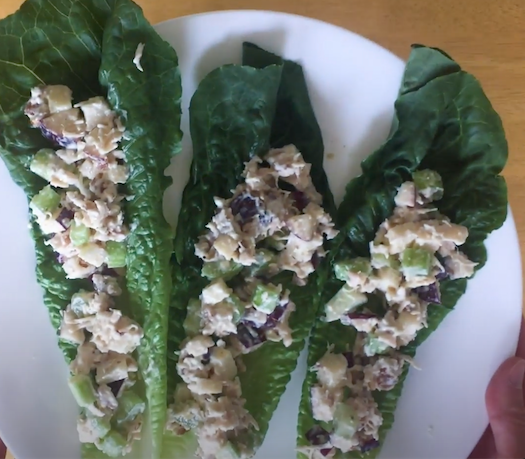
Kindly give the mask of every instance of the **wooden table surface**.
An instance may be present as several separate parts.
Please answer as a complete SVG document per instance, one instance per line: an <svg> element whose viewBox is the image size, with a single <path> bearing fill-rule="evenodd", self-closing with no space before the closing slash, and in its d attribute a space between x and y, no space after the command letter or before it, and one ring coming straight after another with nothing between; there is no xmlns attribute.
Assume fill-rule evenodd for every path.
<svg viewBox="0 0 525 459"><path fill-rule="evenodd" d="M520 239L525 241L525 130L523 126L525 105L525 2L521 0L441 0L437 1L407 0L288 0L287 4L282 0L198 0L182 1L160 0L135 0L143 7L146 17L153 23L179 16L214 10L237 9L259 9L281 11L312 17L341 26L372 40L404 59L408 57L410 45L415 42L444 49L468 71L474 74L480 81L498 113L502 117L509 144L510 158L504 174L508 183L509 197ZM13 12L22 4L21 0L0 0L0 19ZM521 254L525 256L525 244L521 244Z"/></svg>

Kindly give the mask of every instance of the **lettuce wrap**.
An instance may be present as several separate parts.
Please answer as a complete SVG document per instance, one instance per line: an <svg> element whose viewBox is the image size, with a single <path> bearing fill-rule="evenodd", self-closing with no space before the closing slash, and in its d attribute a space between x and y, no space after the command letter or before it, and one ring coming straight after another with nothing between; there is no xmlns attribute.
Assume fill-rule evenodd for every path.
<svg viewBox="0 0 525 459"><path fill-rule="evenodd" d="M508 156L507 144L501 121L475 78L466 72L450 57L438 49L414 45L407 63L398 97L395 103L395 116L391 132L385 143L362 163L362 174L348 184L345 197L337 212L337 223L341 233L331 246L330 262L335 268L338 261L370 256L370 243L375 240L378 228L393 213L395 196L401 186L417 171L435 171L442 177L443 197L432 204L453 223L468 228L468 238L460 250L476 263L475 270L481 269L488 259L483 240L502 225L507 215L507 191L504 178L500 175ZM408 370L407 364L392 390L371 391L382 418L378 438L345 453L328 445L316 454L310 451L310 457L360 458L376 456L394 420L394 414ZM334 354L352 351L356 335L355 327L342 325L339 321L325 322L322 309L310 339L308 363L311 368L331 349ZM453 309L467 288L467 279L449 279L440 281L441 305L429 300L427 326L419 331L415 339L398 351L409 358L415 355L417 348ZM318 436L330 432L331 424L324 425L313 418L310 393L317 381L316 368L312 368L308 373L304 384L299 416L297 445L300 449L299 457L307 457L308 449L327 440ZM323 302L327 303L344 284L332 273L323 289ZM364 309L384 315L382 299L373 293L368 296L368 302L360 306L355 317ZM322 429L310 430L319 425Z"/></svg>
<svg viewBox="0 0 525 459"><path fill-rule="evenodd" d="M135 353L139 368L137 387L141 398L147 401L142 442L136 443L132 455L138 457L158 457L165 423L165 402L167 390L166 367L167 318L171 287L170 262L173 234L162 213L162 195L171 182L163 173L172 158L180 149L181 83L176 52L154 30L144 17L141 9L130 0L27 0L18 11L0 22L0 154L14 181L23 189L29 201L46 185L46 181L30 170L30 163L39 149L57 147L36 129L32 129L23 109L31 95L31 88L46 85L66 85L72 90L75 102L97 96L104 96L126 127L126 134L120 145L125 154L129 177L122 191L128 196L123 205L125 222L131 230L127 238L127 247L125 280L118 306L143 328L144 335ZM32 216L31 234L37 255L36 273L52 325L58 331L62 320L63 312L71 301L72 295L88 285L88 279L68 279L46 239ZM75 356L77 347L60 339L59 344L68 364ZM83 445L83 457L99 457L103 454L91 445ZM142 72L133 62L139 42L146 45L140 61Z"/></svg>
<svg viewBox="0 0 525 459"><path fill-rule="evenodd" d="M312 164L311 175L316 189L322 196L324 210L334 212L333 200L323 168L323 140L310 102L302 68L296 63L284 60L250 43L244 43L242 65L226 65L213 71L204 78L193 97L190 106L190 126L193 145L193 160L189 182L184 190L175 241L175 249L172 263L173 285L168 343L168 403L172 403L175 386L182 381L176 372L181 343L188 337L183 326L190 300L199 296L209 280L201 276L202 262L195 254L195 244L215 212L214 197L227 198L241 181L245 163L255 155L263 156L269 149L294 144L302 154L305 162ZM320 284L326 272L322 265L311 275L306 285L300 287L292 283L292 273L280 272L278 282L290 290L290 298L298 307L289 319L294 341L288 348L280 342L267 342L255 351L243 356L245 371L239 373L245 406L258 425L258 430L252 429L241 439L253 453L262 443L271 417L288 382L312 325L320 300ZM163 457L191 457L197 446L192 430L188 429L180 435L166 434Z"/></svg>

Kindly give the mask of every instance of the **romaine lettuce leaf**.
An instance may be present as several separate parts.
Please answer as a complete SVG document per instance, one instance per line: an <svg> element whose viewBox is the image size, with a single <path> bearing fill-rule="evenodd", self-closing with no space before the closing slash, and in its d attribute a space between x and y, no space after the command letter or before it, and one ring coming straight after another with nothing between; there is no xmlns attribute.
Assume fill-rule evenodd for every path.
<svg viewBox="0 0 525 459"><path fill-rule="evenodd" d="M194 254L194 244L215 212L213 196L227 197L240 181L245 162L255 154L265 154L269 147L278 147L293 143L301 150L306 161L313 164L312 177L315 185L324 198L324 204L329 211L333 210L333 200L322 165L324 148L320 130L312 108L302 70L298 64L284 60L252 44L245 43L243 49L243 66L226 65L210 73L200 84L190 104L190 125L194 151L190 181L184 191L175 244L175 255L173 263L173 294L170 317L168 378L171 391L178 379L176 373L177 351L185 335L181 326L189 299L198 296L208 281L200 277L201 262ZM320 300L318 284L323 275L318 273L310 277L306 287L292 286L292 274L283 273L278 280L291 290L291 299L299 306L290 321L294 336L294 343L287 349L280 343L266 343L256 351L243 358L247 369L240 377L247 408L258 422L260 431L250 433L250 441L256 449L262 442L272 415L296 365L298 357L313 323ZM170 445L166 444L165 456L179 455L189 433L175 439L169 435Z"/></svg>
<svg viewBox="0 0 525 459"><path fill-rule="evenodd" d="M130 0L27 0L19 11L0 22L0 154L16 183L21 186L29 199L45 185L44 181L29 171L28 165L33 154L40 148L50 146L37 129L31 129L22 109L30 96L30 88L40 84L63 84L72 88L75 99L80 100L97 95L105 95L126 124L126 138L121 144L131 173L125 190L130 197L125 208L126 219L132 230L128 240L127 283L128 313L143 326L145 335L137 355L148 401L147 428L152 436L152 457L158 456L165 420L167 315L171 285L169 262L172 245L172 232L162 213L163 194L170 182L163 174L172 156L180 151L181 83L176 52L154 30L145 19L140 8ZM44 245L44 237L34 224L32 233L37 254L37 275L53 327L58 330L61 320L60 313L84 282L67 280L50 247ZM138 43L146 43L141 62L145 72L140 72L132 62ZM61 343L67 362L75 357L75 347ZM91 451L88 456L99 457L101 452Z"/></svg>
<svg viewBox="0 0 525 459"><path fill-rule="evenodd" d="M180 380L176 368L178 357L176 353L186 336L182 325L186 315L186 308L191 298L198 298L208 281L199 274L203 263L194 254L194 244L215 212L214 196L227 197L240 181L245 162L253 155L263 154L268 150L282 68L278 65L261 70L245 66L226 65L209 73L199 85L190 103L190 128L193 145L193 158L189 181L184 190L175 239L172 266L173 286L169 317L168 352L167 366L168 370L168 404L172 399L175 387ZM183 451L194 451L196 446L194 435L190 432L179 437L166 432L162 457L180 457Z"/></svg>
<svg viewBox="0 0 525 459"><path fill-rule="evenodd" d="M440 211L456 223L466 226L469 230L469 237L462 249L480 268L487 262L484 241L489 234L504 223L507 213L507 191L504 179L499 175L505 165L508 154L507 144L501 121L475 78L462 70L449 56L437 49L414 45L406 67L399 95L395 104L395 116L391 134L385 143L362 163L362 175L349 182L344 200L338 210L337 219L341 233L332 246L332 261L351 256L369 256L368 243L374 239L377 228L392 212L397 188L417 169L434 169L443 177L445 197L436 203ZM430 335L453 308L466 289L467 280L459 280L441 282L442 304L429 306L428 327L419 333L416 340L401 351L413 356L418 346ZM352 344L356 334L347 326L318 321L314 330L309 349L308 364L312 365L324 354L329 344L334 344L336 352ZM378 393L376 399L384 418L380 432L381 442L393 423L395 409L408 368L393 391ZM309 372L304 384L299 416L298 445L306 445L305 433L314 424L309 403L309 390L316 380L315 373ZM332 277L325 287L324 301L328 300L342 284ZM354 453L340 454L336 456L350 458L375 457L380 449L376 449L366 454Z"/></svg>

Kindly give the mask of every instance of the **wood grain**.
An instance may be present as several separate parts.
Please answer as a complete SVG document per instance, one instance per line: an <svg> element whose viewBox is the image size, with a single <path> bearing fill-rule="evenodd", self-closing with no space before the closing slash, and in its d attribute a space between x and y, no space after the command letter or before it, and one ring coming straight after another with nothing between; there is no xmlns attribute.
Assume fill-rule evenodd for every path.
<svg viewBox="0 0 525 459"><path fill-rule="evenodd" d="M182 2L171 0L135 0L143 7L146 17L153 23L180 16L215 10L238 9L259 9L280 11L309 16L341 26L372 40L403 58L408 56L410 45L415 42L443 48L465 68L479 79L491 101L503 120L509 144L510 156L508 165L504 172L509 187L509 198L520 239L525 239L525 130L522 126L524 120L525 92L525 3L521 0L442 0L436 1L404 0L275 0L190 0ZM22 2L21 0L0 0L0 18L14 12ZM525 254L525 244L521 244L522 259Z"/></svg>

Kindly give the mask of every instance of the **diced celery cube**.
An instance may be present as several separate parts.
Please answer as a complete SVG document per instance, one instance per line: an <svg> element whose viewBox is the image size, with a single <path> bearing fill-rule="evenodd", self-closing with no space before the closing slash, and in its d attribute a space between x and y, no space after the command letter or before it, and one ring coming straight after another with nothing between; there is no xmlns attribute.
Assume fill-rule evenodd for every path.
<svg viewBox="0 0 525 459"><path fill-rule="evenodd" d="M417 276L427 276L429 275L433 265L433 261L434 257L432 253L422 247L406 248L401 254L401 269L404 275L409 278Z"/></svg>
<svg viewBox="0 0 525 459"><path fill-rule="evenodd" d="M281 289L271 284L259 284L256 288L252 300L253 306L258 310L267 314L271 314L275 309L279 302L280 297Z"/></svg>
<svg viewBox="0 0 525 459"><path fill-rule="evenodd" d="M326 321L331 322L340 319L347 313L367 302L367 296L364 294L352 288L346 283L325 306Z"/></svg>
<svg viewBox="0 0 525 459"><path fill-rule="evenodd" d="M109 433L111 429L110 416L108 415L103 417L99 417L92 415L88 410L86 414L89 421L91 427L95 432L100 439Z"/></svg>
<svg viewBox="0 0 525 459"><path fill-rule="evenodd" d="M232 294L226 301L232 305L233 307L233 322L237 324L239 322L243 315L246 309L244 304L236 294Z"/></svg>
<svg viewBox="0 0 525 459"><path fill-rule="evenodd" d="M359 425L358 418L355 411L352 407L345 403L343 401L337 405L334 415L334 419L333 423L334 429L334 433L338 436L342 437L346 439L352 439L357 431Z"/></svg>
<svg viewBox="0 0 525 459"><path fill-rule="evenodd" d="M218 278L222 278L225 280L230 280L242 270L243 266L233 261L223 260L218 260L220 261L206 262L204 263L200 274L210 280L213 280Z"/></svg>
<svg viewBox="0 0 525 459"><path fill-rule="evenodd" d="M388 345L371 334L367 334L365 341L364 348L365 355L370 357L384 352L388 349Z"/></svg>
<svg viewBox="0 0 525 459"><path fill-rule="evenodd" d="M76 293L72 296L71 303L71 308L74 313L79 317L83 316L90 300L93 294L84 290L80 290L80 291Z"/></svg>
<svg viewBox="0 0 525 459"><path fill-rule="evenodd" d="M268 268L271 263L275 262L277 255L270 250L264 249L257 249L255 257L255 263L248 268L248 276L255 276L264 272Z"/></svg>
<svg viewBox="0 0 525 459"><path fill-rule="evenodd" d="M61 161L55 154L54 150L50 149L41 149L34 156L30 165L30 170L34 173L38 175L48 181L51 181L52 175L52 169L51 165L58 162L56 161Z"/></svg>
<svg viewBox="0 0 525 459"><path fill-rule="evenodd" d="M127 249L125 241L121 242L109 241L106 244L107 259L106 263L107 263L108 268L118 268L126 266L126 261Z"/></svg>
<svg viewBox="0 0 525 459"><path fill-rule="evenodd" d="M434 200L438 200L442 198L443 194L443 185L441 177L438 173L432 170L424 170L416 171L412 174L414 183L416 187L417 191L427 198Z"/></svg>
<svg viewBox="0 0 525 459"><path fill-rule="evenodd" d="M367 258L359 257L351 259L344 260L334 263L334 271L336 278L342 281L347 281L349 278L349 273L361 274L366 276L370 275L372 270L370 262Z"/></svg>
<svg viewBox="0 0 525 459"><path fill-rule="evenodd" d="M32 199L30 203L30 208L34 210L38 210L42 213L51 213L58 209L61 200L60 195L53 190L51 186L47 185L36 195Z"/></svg>
<svg viewBox="0 0 525 459"><path fill-rule="evenodd" d="M85 244L89 241L90 235L90 229L83 224L79 224L73 221L70 227L70 231L69 235L72 243L76 246L80 246Z"/></svg>
<svg viewBox="0 0 525 459"><path fill-rule="evenodd" d="M115 417L114 418L116 423L119 424L130 421L136 418L137 416L145 411L145 403L140 396L136 394L133 390L126 390L118 399L118 407L115 413Z"/></svg>
<svg viewBox="0 0 525 459"><path fill-rule="evenodd" d="M371 264L373 268L378 269L385 267L389 267L395 269L399 269L400 265L399 260L394 256L388 256L384 254L380 253L372 253L371 258Z"/></svg>
<svg viewBox="0 0 525 459"><path fill-rule="evenodd" d="M106 436L99 441L97 445L100 449L104 453L111 457L117 457L122 456L123 452L127 445L127 441L125 437L120 433L115 430L111 430Z"/></svg>
<svg viewBox="0 0 525 459"><path fill-rule="evenodd" d="M87 375L75 375L70 377L68 383L71 391L76 401L80 407L87 407L92 405L96 401L96 397L92 379Z"/></svg>

